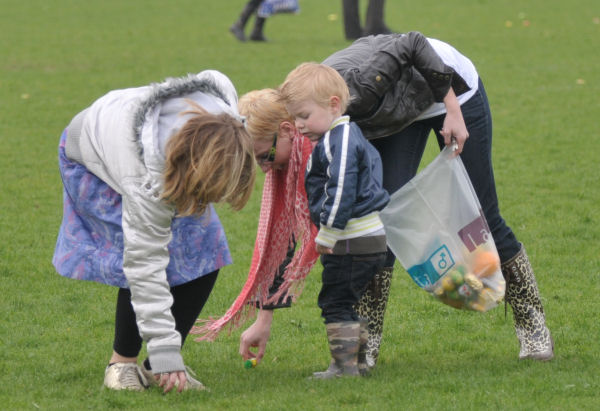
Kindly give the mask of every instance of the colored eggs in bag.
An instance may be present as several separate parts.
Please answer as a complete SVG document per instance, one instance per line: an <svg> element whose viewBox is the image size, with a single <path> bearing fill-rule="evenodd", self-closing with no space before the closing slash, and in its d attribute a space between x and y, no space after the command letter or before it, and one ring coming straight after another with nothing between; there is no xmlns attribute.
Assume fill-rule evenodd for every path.
<svg viewBox="0 0 600 411"><path fill-rule="evenodd" d="M456 286L451 277L452 276L447 275L443 277L442 277L440 281L441 281L441 286L444 291L449 292L455 290Z"/></svg>
<svg viewBox="0 0 600 411"><path fill-rule="evenodd" d="M458 290L459 295L466 299L470 299L473 296L474 290L466 284L463 284Z"/></svg>
<svg viewBox="0 0 600 411"><path fill-rule="evenodd" d="M457 286L461 286L464 282L464 268L462 273L461 270L455 269L449 273L449 275L453 283Z"/></svg>
<svg viewBox="0 0 600 411"><path fill-rule="evenodd" d="M494 274L498 270L499 266L499 258L497 254L493 252L481 250L475 256L473 263L473 272L476 276L480 277L488 277Z"/></svg>
<svg viewBox="0 0 600 411"><path fill-rule="evenodd" d="M467 284L473 289L478 292L482 290L483 288L483 283L474 275L470 273L466 273L464 277L465 283Z"/></svg>
<svg viewBox="0 0 600 411"><path fill-rule="evenodd" d="M457 309L461 309L464 308L464 302L460 299L452 299L445 296L443 296L438 299L445 304Z"/></svg>
<svg viewBox="0 0 600 411"><path fill-rule="evenodd" d="M475 311L484 312L485 310L485 306L476 301L474 301L469 303L469 308Z"/></svg>
<svg viewBox="0 0 600 411"><path fill-rule="evenodd" d="M483 281L476 275L466 270L465 266L459 265L437 281L429 291L433 294L433 296L445 304L458 309L468 309L476 311L483 312L494 306L498 303L498 298L493 297L499 293L484 284L485 280ZM493 261L494 253L490 253L492 256L487 255L481 259L487 258L489 261ZM485 265L485 267L493 267L494 263ZM487 269L481 272L487 273Z"/></svg>

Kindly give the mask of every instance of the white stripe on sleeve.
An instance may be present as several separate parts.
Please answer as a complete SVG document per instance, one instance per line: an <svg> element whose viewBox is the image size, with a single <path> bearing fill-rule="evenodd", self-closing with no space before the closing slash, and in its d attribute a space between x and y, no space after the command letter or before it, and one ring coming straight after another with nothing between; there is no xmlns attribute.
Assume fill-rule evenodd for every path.
<svg viewBox="0 0 600 411"><path fill-rule="evenodd" d="M327 222L327 226L332 226L335 219L340 202L344 187L344 182L346 166L348 145L349 133L350 128L348 124L344 124L341 156L338 177L337 187L335 195L334 202L332 209Z"/></svg>

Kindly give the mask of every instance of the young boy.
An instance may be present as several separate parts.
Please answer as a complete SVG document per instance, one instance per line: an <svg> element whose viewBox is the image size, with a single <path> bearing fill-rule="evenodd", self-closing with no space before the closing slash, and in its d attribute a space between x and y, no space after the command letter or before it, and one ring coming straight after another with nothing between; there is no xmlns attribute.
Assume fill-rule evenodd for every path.
<svg viewBox="0 0 600 411"><path fill-rule="evenodd" d="M343 116L350 98L348 88L342 77L332 68L318 63L303 63L290 73L280 88L280 93L287 110L294 117L297 130L317 143L308 161L305 180L311 219L320 228L315 242L323 264L322 285L318 300L326 326L332 361L327 371L314 373L315 378L331 378L337 376L364 375L368 370L365 357L366 342L368 335L365 321L360 320L354 308L375 274L384 264L386 253L386 243L385 234L378 213L389 201L388 193L382 188L382 168L380 156L373 146L366 140L358 126L350 122L348 116Z"/></svg>

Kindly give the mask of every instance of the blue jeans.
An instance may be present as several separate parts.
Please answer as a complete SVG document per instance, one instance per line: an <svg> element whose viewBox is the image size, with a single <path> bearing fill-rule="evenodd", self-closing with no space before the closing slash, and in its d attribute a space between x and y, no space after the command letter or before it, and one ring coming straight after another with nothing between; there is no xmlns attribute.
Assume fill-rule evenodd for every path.
<svg viewBox="0 0 600 411"><path fill-rule="evenodd" d="M365 291L368 284L382 267L386 257L386 252L370 254L358 255L353 254L339 255L321 255L321 261L323 266L322 279L322 287L318 297L318 305L322 311L321 315L324 319L326 324L335 322L358 321L358 316L354 308L355 304L359 301Z"/></svg>
<svg viewBox="0 0 600 411"><path fill-rule="evenodd" d="M478 90L461 108L469 135L462 152L461 157L482 207L485 216L502 262L507 261L519 252L521 246L511 229L500 215L497 198L491 157L492 141L492 120L487 97L483 84L480 78ZM383 186L390 194L398 190L416 174L424 151L429 134L433 129L441 150L444 146L444 141L439 132L442 128L445 115L440 115L432 118L416 121L401 131L390 136L370 141L380 153L383 164ZM386 266L393 266L394 256L389 251Z"/></svg>

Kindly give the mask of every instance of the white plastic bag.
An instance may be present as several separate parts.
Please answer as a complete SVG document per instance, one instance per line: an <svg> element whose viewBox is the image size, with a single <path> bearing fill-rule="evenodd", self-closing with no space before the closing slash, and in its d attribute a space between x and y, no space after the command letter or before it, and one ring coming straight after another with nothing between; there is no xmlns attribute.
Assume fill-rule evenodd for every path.
<svg viewBox="0 0 600 411"><path fill-rule="evenodd" d="M460 157L452 155L452 147L446 147L432 162L405 185L391 196L390 203L379 213L384 225L389 246L416 284L444 303L453 307L484 312L494 307L504 298L505 284L499 265L499 258L492 236L469 178Z"/></svg>

